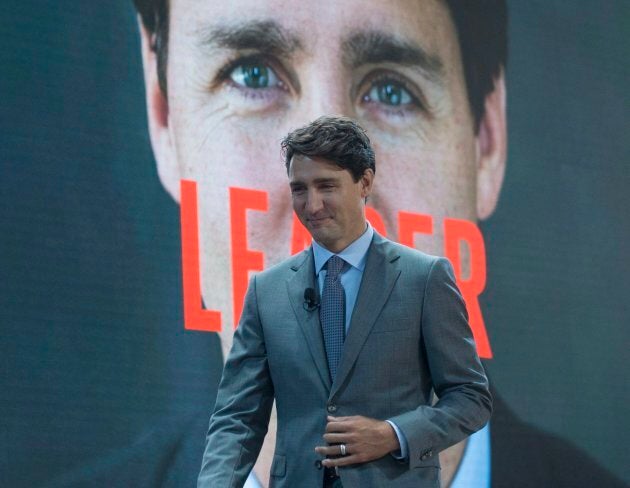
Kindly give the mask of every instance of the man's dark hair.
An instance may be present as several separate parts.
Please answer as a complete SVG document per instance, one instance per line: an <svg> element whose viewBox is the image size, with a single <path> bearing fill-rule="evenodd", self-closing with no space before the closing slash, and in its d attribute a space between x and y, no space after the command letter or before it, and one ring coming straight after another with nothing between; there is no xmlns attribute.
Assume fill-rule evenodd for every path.
<svg viewBox="0 0 630 488"><path fill-rule="evenodd" d="M506 66L507 58L507 9L506 0L445 0L456 28L462 59L470 108L474 118L476 132L485 110L485 98L494 88L495 81ZM159 85L163 93L167 94L167 62L169 27L169 0L133 0L145 28L150 35L152 50L157 54L157 72Z"/></svg>
<svg viewBox="0 0 630 488"><path fill-rule="evenodd" d="M288 174L292 158L296 156L305 156L311 158L322 158L333 162L338 166L349 171L356 183L362 177L366 170L370 169L375 173L375 155L365 131L354 121L347 117L329 115L320 117L306 126L297 129L288 134L283 140L281 145Z"/></svg>
<svg viewBox="0 0 630 488"><path fill-rule="evenodd" d="M485 112L485 97L493 91L495 83L507 63L507 37L508 21L507 6L505 0L446 0L449 9L457 32L464 71L470 108L474 118L476 133L478 130L480 121Z"/></svg>
<svg viewBox="0 0 630 488"><path fill-rule="evenodd" d="M157 59L157 73L159 86L163 94L167 95L167 76L168 54L169 22L169 0L133 0L136 9L142 20L143 25L149 35L151 50L156 53Z"/></svg>

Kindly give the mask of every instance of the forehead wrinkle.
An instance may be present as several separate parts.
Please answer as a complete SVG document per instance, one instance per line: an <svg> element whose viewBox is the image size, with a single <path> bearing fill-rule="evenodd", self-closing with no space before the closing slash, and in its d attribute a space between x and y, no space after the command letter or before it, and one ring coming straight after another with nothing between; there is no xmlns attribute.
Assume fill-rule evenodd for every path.
<svg viewBox="0 0 630 488"><path fill-rule="evenodd" d="M266 52L280 56L288 56L303 48L299 37L273 20L262 19L242 22L226 23L218 23L203 29L200 43L202 47L219 48L234 50L243 50L254 49L261 52Z"/></svg>
<svg viewBox="0 0 630 488"><path fill-rule="evenodd" d="M386 32L374 30L363 30L353 33L344 40L342 45L344 64L350 68L355 69L365 64L394 63L417 68L432 81L441 83L443 76L443 62L438 56L430 54L421 46Z"/></svg>

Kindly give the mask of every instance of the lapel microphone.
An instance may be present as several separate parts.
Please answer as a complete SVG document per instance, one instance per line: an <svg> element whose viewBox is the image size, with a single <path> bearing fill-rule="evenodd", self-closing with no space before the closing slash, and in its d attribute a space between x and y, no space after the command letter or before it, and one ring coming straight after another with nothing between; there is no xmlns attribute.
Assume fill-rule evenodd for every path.
<svg viewBox="0 0 630 488"><path fill-rule="evenodd" d="M317 309L320 305L320 301L317 293L314 288L306 288L304 292L304 301L303 306L306 311L311 312Z"/></svg>

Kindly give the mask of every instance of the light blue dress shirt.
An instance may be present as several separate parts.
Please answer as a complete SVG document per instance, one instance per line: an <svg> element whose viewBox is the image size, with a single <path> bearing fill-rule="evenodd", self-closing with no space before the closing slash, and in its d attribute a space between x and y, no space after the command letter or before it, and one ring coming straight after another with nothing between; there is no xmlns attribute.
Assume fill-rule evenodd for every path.
<svg viewBox="0 0 630 488"><path fill-rule="evenodd" d="M486 426L469 437L463 456L450 488L490 488L491 484L491 456L490 425L486 423Z"/></svg>
<svg viewBox="0 0 630 488"><path fill-rule="evenodd" d="M374 231L372 227L368 224L364 233L357 239L342 251L336 254L350 265L342 273L340 279L345 292L345 324L346 334L349 328L351 317L353 312L366 263L367 253L373 237ZM322 294L326 272L325 265L330 257L335 254L330 251L315 241L312 244L314 256L315 272L318 280L319 296Z"/></svg>

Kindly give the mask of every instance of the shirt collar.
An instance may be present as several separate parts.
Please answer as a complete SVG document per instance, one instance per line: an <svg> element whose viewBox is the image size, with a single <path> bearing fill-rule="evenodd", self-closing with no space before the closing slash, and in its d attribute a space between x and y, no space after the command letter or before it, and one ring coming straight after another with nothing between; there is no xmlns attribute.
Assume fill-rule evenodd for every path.
<svg viewBox="0 0 630 488"><path fill-rule="evenodd" d="M322 268L326 263L330 257L336 254L352 266L363 272L365 265L368 250L374 234L374 230L368 221L366 231L342 251L338 253L333 253L314 240L313 239L312 246L314 255L315 269L316 275L319 275Z"/></svg>

